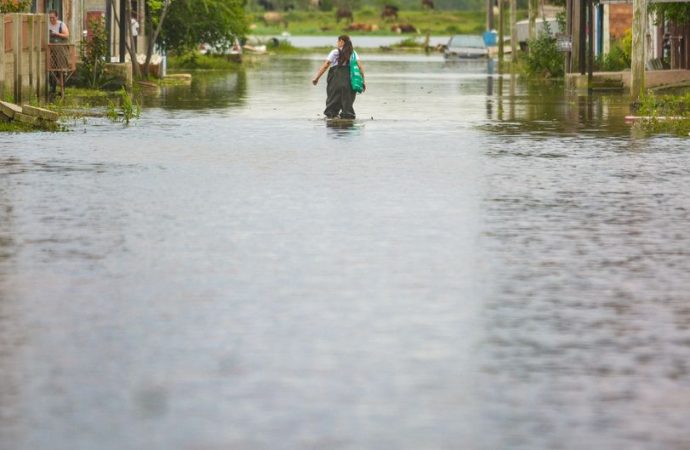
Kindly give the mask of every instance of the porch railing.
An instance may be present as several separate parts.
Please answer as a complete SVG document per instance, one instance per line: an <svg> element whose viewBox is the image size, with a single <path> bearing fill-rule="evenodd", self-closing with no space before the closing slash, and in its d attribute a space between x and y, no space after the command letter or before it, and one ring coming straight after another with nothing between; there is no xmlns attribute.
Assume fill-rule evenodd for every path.
<svg viewBox="0 0 690 450"><path fill-rule="evenodd" d="M59 84L60 88L60 94L64 97L65 82L70 78L75 71L77 58L76 53L76 45L72 44L48 43L47 66L53 89Z"/></svg>

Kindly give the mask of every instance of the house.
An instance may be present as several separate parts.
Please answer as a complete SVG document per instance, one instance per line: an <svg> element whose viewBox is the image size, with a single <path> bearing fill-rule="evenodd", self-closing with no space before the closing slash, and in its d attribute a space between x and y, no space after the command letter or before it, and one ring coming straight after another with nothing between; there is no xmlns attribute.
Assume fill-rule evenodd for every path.
<svg viewBox="0 0 690 450"><path fill-rule="evenodd" d="M655 17L650 13L647 22L647 29L645 33L645 43L648 69L690 69L690 25L677 25L661 17ZM592 48L595 56L607 54L611 51L611 44L623 38L631 30L633 13L632 0L601 0L593 6ZM584 47L589 42L585 34L589 29L586 24L587 20L579 20L582 13L580 9L581 3L592 4L586 0L571 0L570 19L571 28L569 33L573 41L573 53L578 52L580 41ZM578 55L573 54L573 65L571 69L576 72L580 66L579 58L584 52ZM660 0L650 0L651 3Z"/></svg>
<svg viewBox="0 0 690 450"><path fill-rule="evenodd" d="M105 22L109 38L109 51L115 62L125 57L126 52L123 48L120 18L124 13L126 4L121 0L32 0L32 13L46 13L51 10L57 10L58 18L66 24L70 31L70 43L80 44L82 37L89 35L90 31L89 23L93 20L101 20ZM144 25L145 1L130 0L132 14L139 25L138 34L136 38L138 50L144 48ZM123 26L129 29L131 22L127 21Z"/></svg>

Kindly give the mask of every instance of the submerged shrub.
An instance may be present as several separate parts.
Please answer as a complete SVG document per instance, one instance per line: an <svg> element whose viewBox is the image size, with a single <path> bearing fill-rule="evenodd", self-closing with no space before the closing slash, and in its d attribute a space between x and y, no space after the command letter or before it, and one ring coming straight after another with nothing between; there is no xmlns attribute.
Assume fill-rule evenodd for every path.
<svg viewBox="0 0 690 450"><path fill-rule="evenodd" d="M596 66L598 70L607 71L619 71L629 69L631 65L632 41L632 35L630 29L624 37L612 43L610 52L604 55L598 55L596 61Z"/></svg>
<svg viewBox="0 0 690 450"><path fill-rule="evenodd" d="M564 54L558 50L556 38L553 35L547 22L544 22L544 30L534 39L528 41L529 52L526 56L525 65L525 71L530 77L553 78L560 78L564 76Z"/></svg>

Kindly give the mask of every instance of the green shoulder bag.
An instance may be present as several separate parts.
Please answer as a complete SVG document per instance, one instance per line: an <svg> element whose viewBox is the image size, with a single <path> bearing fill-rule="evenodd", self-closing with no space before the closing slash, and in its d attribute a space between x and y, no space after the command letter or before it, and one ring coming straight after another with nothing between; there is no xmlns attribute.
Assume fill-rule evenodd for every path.
<svg viewBox="0 0 690 450"><path fill-rule="evenodd" d="M350 72L351 86L352 90L358 93L363 93L364 83L359 67L357 63L357 55L354 49L350 59Z"/></svg>

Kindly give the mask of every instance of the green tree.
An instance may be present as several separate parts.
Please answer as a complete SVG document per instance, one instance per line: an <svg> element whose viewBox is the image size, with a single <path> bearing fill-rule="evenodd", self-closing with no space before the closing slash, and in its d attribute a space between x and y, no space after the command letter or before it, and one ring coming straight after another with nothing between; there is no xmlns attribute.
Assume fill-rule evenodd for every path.
<svg viewBox="0 0 690 450"><path fill-rule="evenodd" d="M31 0L0 0L0 13L4 13L27 12L31 4Z"/></svg>
<svg viewBox="0 0 690 450"><path fill-rule="evenodd" d="M657 13L655 17L659 18L663 16L664 20L669 20L679 25L688 24L690 23L690 3L651 3L649 6L649 11Z"/></svg>
<svg viewBox="0 0 690 450"><path fill-rule="evenodd" d="M161 43L165 48L178 52L192 49L203 43L221 47L231 45L235 37L242 37L246 35L248 29L243 0L175 0L171 5L161 32Z"/></svg>

